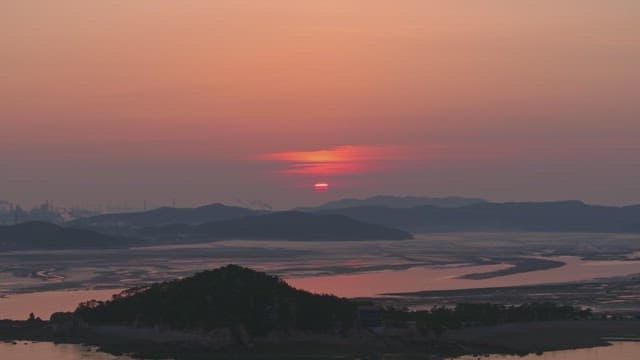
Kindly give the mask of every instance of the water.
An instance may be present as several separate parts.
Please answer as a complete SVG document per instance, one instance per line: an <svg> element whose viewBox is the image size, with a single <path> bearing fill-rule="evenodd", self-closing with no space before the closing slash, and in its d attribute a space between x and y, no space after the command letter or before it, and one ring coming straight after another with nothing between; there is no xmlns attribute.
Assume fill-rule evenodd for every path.
<svg viewBox="0 0 640 360"><path fill-rule="evenodd" d="M522 273L481 280L464 279L459 277L467 274L489 272L510 267L506 264L473 266L456 264L448 266L417 266L399 270L387 269L329 275L324 275L322 269L336 268L338 262L340 266L360 266L364 263L368 264L368 259L336 261L336 263L311 263L318 272L307 275L298 267L287 276L286 272L283 277L291 286L317 293L327 293L345 297L372 297L387 293L412 292L426 290L447 290L540 284L566 282L627 275L640 272L640 261L588 261L573 257L555 257L550 259L561 260L567 264L563 267L552 269ZM90 300L107 300L114 294L120 292L122 288L107 290L50 291L19 294L9 294L0 298L0 319L26 319L31 312L44 319L48 319L51 314L58 311L73 311L80 302Z"/></svg>
<svg viewBox="0 0 640 360"><path fill-rule="evenodd" d="M411 292L427 290L445 290L526 285L567 282L636 274L640 274L640 261L604 260L582 260L577 256L549 257L567 263L563 267L478 280L460 278L466 274L489 272L507 268L509 264L473 265L480 258L536 256L552 250L565 252L569 248L577 253L599 251L606 253L619 253L626 248L633 259L639 239L635 236L596 234L534 234L530 233L488 234L452 234L426 235L410 241L308 242L282 241L223 241L204 244L176 245L127 249L0 253L0 318L26 319L30 312L46 320L52 312L73 310L80 302L93 299L106 300L123 288L188 276L198 271L233 263L279 275L294 287L318 293L329 293L346 297L369 297L387 293ZM85 289L94 287L109 288L113 290L98 290L64 291L70 289Z"/></svg>
<svg viewBox="0 0 640 360"><path fill-rule="evenodd" d="M298 277L284 278L288 283L295 287L318 293L330 293L345 297L375 296L384 292L416 291L436 287L449 287L458 281L479 284L473 280L460 280L455 278L466 274L499 270L510 266L502 264L496 265L449 267L417 267L404 270L388 270L374 271L350 275ZM123 289L105 290L48 291L18 294L9 294L0 299L0 319L25 320L31 313L43 319L48 319L52 313L62 311L73 311L80 302L91 300L107 300Z"/></svg>
<svg viewBox="0 0 640 360"><path fill-rule="evenodd" d="M460 277L467 274L488 272L508 268L508 265L467 266L459 267L416 267L400 271L390 270L363 273L320 276L299 277L287 279L288 283L295 287L315 292L330 293L346 297L371 297L386 293L413 292L431 290L451 290L547 284L579 281L627 275L640 273L640 261L587 261L570 255L560 257L550 257L545 259L562 261L566 264L561 267L552 269L526 272L480 280L466 279Z"/></svg>
<svg viewBox="0 0 640 360"><path fill-rule="evenodd" d="M93 348L79 345L61 344L56 344L48 342L19 342L16 344L4 343L0 343L0 357L3 360L98 360L131 360L132 358L124 356L115 356L100 352L95 351Z"/></svg>
<svg viewBox="0 0 640 360"><path fill-rule="evenodd" d="M0 253L0 295L55 290L98 288L125 288L188 276L195 272L233 263L278 275L305 289L333 293L344 296L351 295L344 286L327 287L331 279L349 281L344 275L365 275L383 271L392 281L371 288L357 296L370 296L382 293L427 290L444 290L483 287L506 286L580 280L640 273L640 261L618 261L633 258L633 253L638 251L639 236L608 234L548 234L516 233L496 234L455 233L420 235L416 240L400 241L319 241L311 242L289 241L258 241L236 240L196 244L101 250L33 251ZM458 275L468 272L491 271L492 267L472 269L461 265L483 265L485 261L499 261L527 256L553 255L553 253L573 256L560 258L568 264L563 268L482 280L457 279ZM595 254L623 254L605 259L614 261L582 262L578 258ZM419 281L399 287L398 279L413 274ZM317 280L302 280L327 276ZM451 271L444 268L460 268ZM361 282L362 278L356 278L355 282ZM491 265L505 267L510 265Z"/></svg>
<svg viewBox="0 0 640 360"><path fill-rule="evenodd" d="M36 316L46 320L49 318L52 313L63 311L73 311L79 303L89 300L108 300L115 294L121 291L117 289L111 289L109 290L94 290L72 291L53 291L11 295L0 298L0 319L26 320L31 312Z"/></svg>
<svg viewBox="0 0 640 360"><path fill-rule="evenodd" d="M488 357L481 357L467 356L456 358L456 360L474 360L478 359L487 360L635 360L640 359L640 342L614 342L611 346L561 351L547 352L540 355L531 354L523 357L519 356L492 355Z"/></svg>
<svg viewBox="0 0 640 360"><path fill-rule="evenodd" d="M72 311L80 302L92 299L107 300L122 288L189 275L197 271L234 263L280 275L293 286L315 292L336 294L342 296L373 296L383 293L525 285L584 280L640 273L640 261L585 261L576 256L551 258L564 261L566 265L560 268L516 274L483 280L461 279L464 274L488 272L506 268L507 264L485 265L469 265L480 256L484 258L530 255L537 256L557 247L578 249L583 245L590 252L600 248L603 253L614 252L625 241L637 244L637 238L624 238L601 235L497 234L447 234L427 237L413 241L391 242L308 242L266 241L232 241L193 245L119 250L42 252L31 252L0 254L0 318L26 319L30 312L46 320L55 311ZM55 345L47 343L0 344L0 360L35 359L70 360L81 359L128 359L97 353L89 348L71 345ZM610 347L549 353L539 357L492 357L488 359L551 359L555 360L592 359L640 359L640 346L636 343L616 343ZM46 289L91 288L96 286L112 290L42 291ZM639 258L630 250L631 258Z"/></svg>
<svg viewBox="0 0 640 360"><path fill-rule="evenodd" d="M398 241L351 241L341 242L311 241L259 241L241 240L219 241L202 244L159 246L127 249L44 251L28 251L0 253L0 295L51 290L99 288L123 288L187 276L195 272L232 263L279 275L289 279L312 276L353 274L383 270L399 270L421 267L436 267L466 264L479 264L478 260L500 259L557 254L583 256L596 253L607 254L624 254L607 259L625 260L630 258L626 255L638 251L639 236L607 234L453 233L443 234L419 235L416 240ZM602 277L640 273L640 261L629 261L606 265L607 269L576 268L550 274L544 281L572 281L592 277ZM521 280L529 283L537 279L504 278L513 283ZM477 287L477 283L470 282L468 286ZM456 281L456 288L464 284ZM497 285L510 286L508 282ZM427 289L406 289L410 291ZM448 283L440 282L440 287Z"/></svg>
<svg viewBox="0 0 640 360"><path fill-rule="evenodd" d="M0 343L0 357L4 360L39 360L43 359L52 360L132 360L132 358L124 356L115 356L95 351L95 349L81 345L57 344L46 342L20 342L16 344ZM541 355L515 356L494 355L480 358L471 356L460 357L455 360L473 360L477 359L496 360L614 360L635 360L640 358L640 342L614 342L611 346L586 349L548 352Z"/></svg>

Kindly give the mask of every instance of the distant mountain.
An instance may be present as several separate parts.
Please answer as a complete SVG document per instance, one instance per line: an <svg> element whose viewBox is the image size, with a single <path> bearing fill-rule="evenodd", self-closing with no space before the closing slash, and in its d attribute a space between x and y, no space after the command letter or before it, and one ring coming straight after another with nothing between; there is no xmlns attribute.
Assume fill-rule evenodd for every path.
<svg viewBox="0 0 640 360"><path fill-rule="evenodd" d="M174 281L154 284L146 288L128 290L106 303L90 302L80 305L74 314L90 324L111 324L143 326L160 326L176 329L209 330L222 328L245 329L252 336L265 335L274 330L285 331L295 330L319 332L332 332L338 329L349 329L355 320L355 306L347 300L328 295L317 295L291 287L279 278L234 265L229 265L218 269L198 273L190 277ZM65 314L59 313L52 316L52 322L65 318Z"/></svg>
<svg viewBox="0 0 640 360"><path fill-rule="evenodd" d="M0 226L0 251L31 250L50 250L73 249L108 248L122 246L128 241L126 240L112 237L91 231L79 229L65 228L54 224L41 222L28 222L10 226Z"/></svg>
<svg viewBox="0 0 640 360"><path fill-rule="evenodd" d="M363 199L350 198L329 202L319 206L315 207L300 208L299 210L312 211L317 211L367 206L376 206L392 208L410 208L419 206L454 207L460 207L480 203L485 203L486 200L479 198L451 197L437 197L391 196L381 195Z"/></svg>
<svg viewBox="0 0 640 360"><path fill-rule="evenodd" d="M170 225L165 227L146 229L145 234L157 236L172 236L208 239L262 239L307 240L394 240L411 239L412 235L408 232L379 225L362 222L340 215L320 215L291 211L252 216L229 220L207 223L194 226L180 225Z"/></svg>
<svg viewBox="0 0 640 360"><path fill-rule="evenodd" d="M132 236L125 237L105 234L85 229L66 227L44 222L31 222L8 226L0 226L0 251L33 250L93 249L124 247L136 245L141 246L159 244L207 241L221 239L270 239L307 240L396 240L413 238L411 233L378 225L364 223L341 215L317 215L298 212L281 212L206 223L198 225L176 224L157 226L131 231ZM137 235L146 238L141 239Z"/></svg>
<svg viewBox="0 0 640 360"><path fill-rule="evenodd" d="M225 220L253 215L265 214L267 212L238 207L227 206L222 204L214 204L195 208L179 208L165 207L143 212L107 214L78 219L67 223L70 226L75 227L99 229L128 228L141 228L173 224L188 224L192 225L215 221Z"/></svg>
<svg viewBox="0 0 640 360"><path fill-rule="evenodd" d="M589 205L579 201L563 201L559 202L480 203L454 208L446 208L431 206L423 206L399 209L377 206L354 207L319 211L320 214L341 214L361 221L399 228L415 232L464 231L529 231L552 232L591 232L640 233L640 206L616 207Z"/></svg>

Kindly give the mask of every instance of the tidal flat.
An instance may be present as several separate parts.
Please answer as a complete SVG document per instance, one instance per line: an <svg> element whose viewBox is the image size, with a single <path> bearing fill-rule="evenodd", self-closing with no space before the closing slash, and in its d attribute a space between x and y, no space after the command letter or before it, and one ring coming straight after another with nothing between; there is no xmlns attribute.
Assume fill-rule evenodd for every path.
<svg viewBox="0 0 640 360"><path fill-rule="evenodd" d="M415 240L350 242L245 241L239 240L192 244L104 250L77 250L46 252L0 253L0 317L24 320L31 311L45 320L54 311L73 310L79 301L94 299L105 299L125 288L185 277L199 271L233 263L278 275L294 286L315 292L328 292L347 297L372 298L380 304L422 309L437 305L450 305L465 301L511 304L529 301L549 301L587 307L608 313L637 314L639 310L640 276L640 236L620 234L473 233L420 234ZM609 343L607 338L635 334L629 326L638 329L637 320L574 322L562 325L512 324L506 327L480 327L447 332L441 340L424 339L410 344L390 338L382 342L376 338L347 341L337 338L326 343L301 339L294 344L256 343L255 348L244 354L253 359L258 352L266 351L284 356L300 355L304 349L330 350L329 354L352 359L362 344L384 344L378 351L402 358L402 349L411 348L415 355L431 345L429 354L438 353L454 356L475 353L519 353L599 346ZM481 334L488 333L502 334L507 330L522 337L510 339L513 344L529 343L529 331L556 334L561 340L562 347L545 337L527 347L504 348L505 344L485 342ZM90 341L115 354L131 347ZM462 342L464 338L479 339L473 344ZM562 337L567 331L577 336ZM139 351L152 351L144 345ZM417 358L435 358L427 354ZM112 359L105 354L99 358Z"/></svg>
<svg viewBox="0 0 640 360"><path fill-rule="evenodd" d="M294 286L314 292L332 293L340 296L384 298L388 301L420 307L466 299L499 302L518 302L525 298L559 301L601 309L633 310L639 308L637 294L640 270L640 236L636 234L509 233L450 233L418 235L415 240L391 241L304 242L290 241L217 241L208 243L100 250L33 251L0 253L0 297L0 316L22 318L31 311L38 313L38 309L9 310L9 304L30 304L29 297L41 297L43 292L73 291L68 297L60 296L56 302L62 310L69 310L83 297L92 298L94 290L105 290L102 298L121 289L184 277L199 271L233 263L278 275ZM51 310L46 310L40 315L46 317Z"/></svg>

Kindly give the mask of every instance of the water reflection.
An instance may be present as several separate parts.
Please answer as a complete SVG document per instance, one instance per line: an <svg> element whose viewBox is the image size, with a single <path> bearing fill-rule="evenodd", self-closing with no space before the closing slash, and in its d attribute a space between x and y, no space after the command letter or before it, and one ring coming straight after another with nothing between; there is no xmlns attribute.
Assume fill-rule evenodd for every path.
<svg viewBox="0 0 640 360"><path fill-rule="evenodd" d="M80 345L56 344L45 342L19 342L15 344L7 343L0 343L0 359L5 360L31 360L38 359L61 360L135 360L126 356L116 356L96 351L92 348ZM496 355L485 357L466 356L457 358L455 360L474 360L478 359L497 360L609 360L613 359L620 360L635 360L640 358L640 342L614 342L611 346L586 349L569 350L565 351L548 352L541 355L514 356Z"/></svg>
<svg viewBox="0 0 640 360"><path fill-rule="evenodd" d="M15 344L7 343L0 343L0 358L3 360L33 360L38 359L61 360L132 360L132 358L125 356L115 356L100 352L95 351L95 349L86 346L65 344L55 344L47 342L19 342Z"/></svg>
<svg viewBox="0 0 640 360"><path fill-rule="evenodd" d="M559 268L521 273L481 280L463 279L463 275L475 273L485 273L507 268L511 266L506 264L467 266L456 264L449 266L420 266L399 270L381 270L330 275L311 274L300 276L300 267L295 272L297 276L283 276L288 283L295 287L317 293L327 293L345 297L372 297L387 293L409 292L428 290L448 290L529 285L567 282L625 275L632 273L640 273L640 261L587 261L572 256L548 258L561 261L566 264ZM80 302L93 299L106 300L122 290L52 291L20 294L11 294L0 298L0 319L26 319L31 311L37 316L46 319L55 311L73 311ZM335 269L329 265L326 269ZM317 265L321 268L326 265Z"/></svg>
<svg viewBox="0 0 640 360"><path fill-rule="evenodd" d="M92 290L70 291L53 291L10 295L0 298L0 319L24 320L27 319L30 313L47 321L53 312L67 311L73 311L79 303L90 300L109 300L115 294L119 293L123 289L110 289L106 290Z"/></svg>
<svg viewBox="0 0 640 360"><path fill-rule="evenodd" d="M474 360L478 359L489 360L614 360L635 360L640 359L640 342L614 342L611 346L561 351L549 352L539 355L532 354L525 356L516 356L494 355L487 357L483 357L467 356L458 358L455 360Z"/></svg>
<svg viewBox="0 0 640 360"><path fill-rule="evenodd" d="M546 257L566 264L562 267L546 270L524 272L515 274L480 280L466 279L461 276L469 274L490 272L510 267L506 264L473 266L447 267L415 267L400 271L390 270L363 273L287 278L287 282L293 286L298 288L315 292L328 293L348 297L371 297L386 293L395 293L431 290L451 290L547 284L579 281L627 275L640 272L640 261L597 261L583 260L576 256Z"/></svg>

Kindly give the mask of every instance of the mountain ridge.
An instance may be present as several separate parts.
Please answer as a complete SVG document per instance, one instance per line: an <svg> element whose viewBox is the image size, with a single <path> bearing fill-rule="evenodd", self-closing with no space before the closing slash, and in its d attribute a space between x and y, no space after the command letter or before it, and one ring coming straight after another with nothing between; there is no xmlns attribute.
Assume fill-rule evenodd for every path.
<svg viewBox="0 0 640 360"><path fill-rule="evenodd" d="M182 224L171 225L154 229L147 229L147 234L170 236L185 236L215 239L274 239L307 241L318 240L399 240L410 239L414 237L408 232L380 225L363 222L341 215L320 215L294 211L285 211L261 215L245 217L190 226Z"/></svg>
<svg viewBox="0 0 640 360"><path fill-rule="evenodd" d="M398 209L377 206L357 207L319 211L320 214L341 214L358 220L402 229L415 232L489 231L584 232L640 233L640 206L615 207L599 205L591 205L575 200L567 201L535 202L478 203L456 208L444 208L432 206L426 206Z"/></svg>
<svg viewBox="0 0 640 360"><path fill-rule="evenodd" d="M142 212L138 212L107 214L99 215L85 218L77 219L67 223L68 226L87 228L104 228L113 227L136 228L165 225L178 223L189 224L196 224L247 216L268 213L267 211L256 210L240 207L230 206L219 203L214 203L208 205L192 208L182 208L164 207Z"/></svg>
<svg viewBox="0 0 640 360"><path fill-rule="evenodd" d="M88 230L63 227L55 224L44 222L27 222L14 225L0 226L0 251L33 250L54 250L108 248L123 246L130 243L131 239L119 238Z"/></svg>
<svg viewBox="0 0 640 360"><path fill-rule="evenodd" d="M329 202L313 207L301 207L293 210L308 211L316 211L338 209L351 207L368 206L382 206L392 208L409 208L419 206L428 205L440 207L459 207L477 203L483 203L488 201L481 198L472 198L455 196L441 197L411 196L378 195L362 199L356 198L345 198Z"/></svg>

